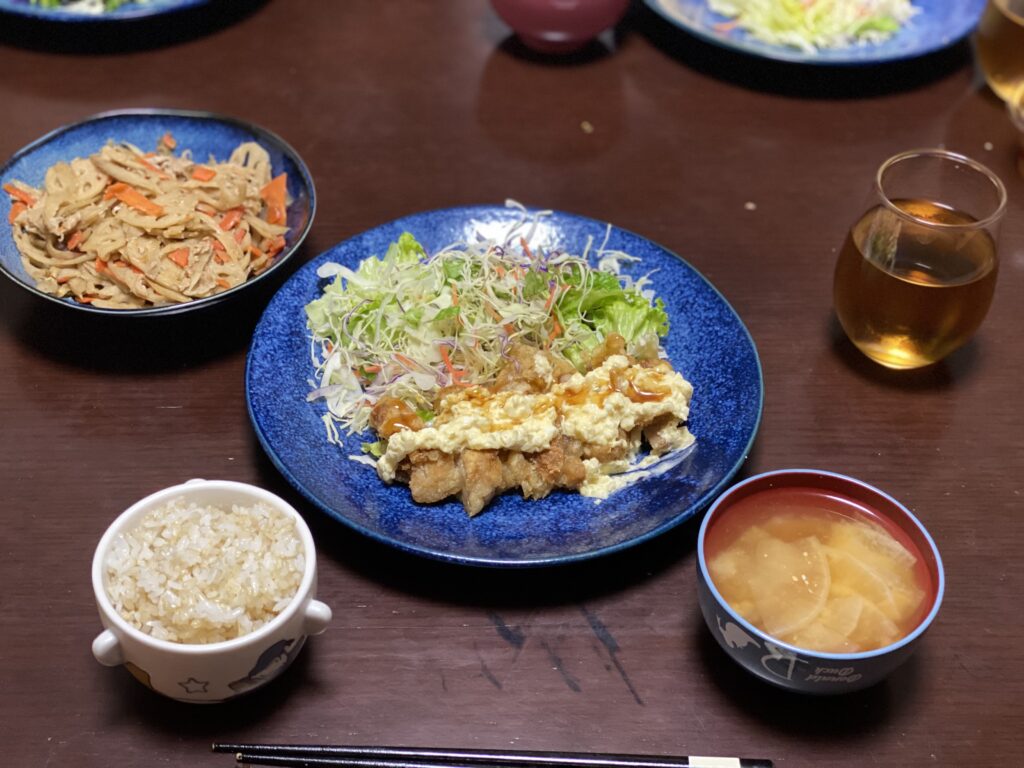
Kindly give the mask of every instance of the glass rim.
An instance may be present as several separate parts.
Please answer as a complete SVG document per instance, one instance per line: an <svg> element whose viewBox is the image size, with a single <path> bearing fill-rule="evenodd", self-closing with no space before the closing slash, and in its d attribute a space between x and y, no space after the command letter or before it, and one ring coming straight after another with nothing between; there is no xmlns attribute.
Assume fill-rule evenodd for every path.
<svg viewBox="0 0 1024 768"><path fill-rule="evenodd" d="M901 152L887 159L879 168L875 177L875 191L886 208L901 218L922 226L938 230L980 230L997 223L1005 213L1008 200L1005 185L999 177L985 165L963 154L940 148L921 148ZM886 193L883 186L883 177L888 170L903 161L919 157L927 157L950 160L968 167L986 178L994 187L998 200L995 210L987 216L971 223L957 224L939 222L919 217L896 206Z"/></svg>

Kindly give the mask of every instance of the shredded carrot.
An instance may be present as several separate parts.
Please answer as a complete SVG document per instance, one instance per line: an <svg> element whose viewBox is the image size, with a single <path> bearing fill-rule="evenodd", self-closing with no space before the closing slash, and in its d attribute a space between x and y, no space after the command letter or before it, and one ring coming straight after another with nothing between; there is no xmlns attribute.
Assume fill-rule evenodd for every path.
<svg viewBox="0 0 1024 768"><path fill-rule="evenodd" d="M212 216L217 213L216 209L209 205L205 203L197 203L196 210L201 213Z"/></svg>
<svg viewBox="0 0 1024 768"><path fill-rule="evenodd" d="M544 310L546 311L550 310L555 298L558 288L557 284L552 284L550 287L549 294L548 298L544 306Z"/></svg>
<svg viewBox="0 0 1024 768"><path fill-rule="evenodd" d="M458 306L459 302L459 296L457 287L454 283L451 285L452 303L453 306Z"/></svg>
<svg viewBox="0 0 1024 768"><path fill-rule="evenodd" d="M184 248L177 249L166 254L167 257L180 267L184 269L188 266L189 260L189 249L186 247Z"/></svg>
<svg viewBox="0 0 1024 768"><path fill-rule="evenodd" d="M279 235L271 240L267 247L267 254L272 257L284 249L286 243L284 237Z"/></svg>
<svg viewBox="0 0 1024 768"><path fill-rule="evenodd" d="M381 365L372 364L370 365L365 365L361 366L362 370L369 373L378 373L381 369Z"/></svg>
<svg viewBox="0 0 1024 768"><path fill-rule="evenodd" d="M265 219L268 223L277 225L286 223L287 174L283 173L276 177L260 190L260 197L264 200L267 210Z"/></svg>
<svg viewBox="0 0 1024 768"><path fill-rule="evenodd" d="M95 297L87 295L83 295L77 298L79 302L87 304L92 303Z"/></svg>
<svg viewBox="0 0 1024 768"><path fill-rule="evenodd" d="M57 284L65 284L72 279L72 275L64 275L57 278Z"/></svg>
<svg viewBox="0 0 1024 768"><path fill-rule="evenodd" d="M127 265L131 271L132 271L138 274L144 274L142 270L133 264L129 263Z"/></svg>
<svg viewBox="0 0 1024 768"><path fill-rule="evenodd" d="M504 278L506 274L505 269L499 264L495 265L495 269L499 277Z"/></svg>
<svg viewBox="0 0 1024 768"><path fill-rule="evenodd" d="M167 174L159 169L155 166L150 163L145 159L140 157L141 158L137 158L138 162L144 167L154 173L161 178L166 179L170 178Z"/></svg>
<svg viewBox="0 0 1024 768"><path fill-rule="evenodd" d="M216 175L216 171L208 167L198 165L193 168L191 175L192 179L204 182L212 180Z"/></svg>
<svg viewBox="0 0 1024 768"><path fill-rule="evenodd" d="M232 286L226 279L222 278L217 278L215 282L219 286L224 289L228 289Z"/></svg>
<svg viewBox="0 0 1024 768"><path fill-rule="evenodd" d="M417 363L409 358L399 353L394 354L395 359L407 367L415 369L420 367Z"/></svg>
<svg viewBox="0 0 1024 768"><path fill-rule="evenodd" d="M553 327L547 338L545 347L549 348L555 339L561 334L563 330L558 321L557 317L553 319Z"/></svg>
<svg viewBox="0 0 1024 768"><path fill-rule="evenodd" d="M243 214L242 208L232 208L225 213L221 220L219 225L222 230L227 231L233 228L241 221Z"/></svg>
<svg viewBox="0 0 1024 768"><path fill-rule="evenodd" d="M3 185L3 190L16 200L21 202L30 207L35 204L36 198L27 192L9 183Z"/></svg>
<svg viewBox="0 0 1024 768"><path fill-rule="evenodd" d="M454 384L461 386L468 386L468 384L461 381L466 375L466 371L454 367L448 354L447 349L444 345L440 345L439 349L445 366L449 373Z"/></svg>
<svg viewBox="0 0 1024 768"><path fill-rule="evenodd" d="M524 252L531 261L535 258L532 253L525 238L526 237L521 237L520 240L521 247L523 248Z"/></svg>
<svg viewBox="0 0 1024 768"><path fill-rule="evenodd" d="M171 150L175 149L177 145L177 142L174 138L170 132L166 132L160 141L164 146Z"/></svg>
<svg viewBox="0 0 1024 768"><path fill-rule="evenodd" d="M235 230L234 236L233 236L236 243L241 244L246 237L247 231L245 228L240 227Z"/></svg>
<svg viewBox="0 0 1024 768"><path fill-rule="evenodd" d="M133 187L123 182L118 182L108 186L103 195L103 199L115 198L129 206L143 213L154 216L161 216L164 212L163 208L150 200Z"/></svg>
<svg viewBox="0 0 1024 768"><path fill-rule="evenodd" d="M27 207L25 203L19 201L12 203L8 218L8 223L13 224L19 215L27 209Z"/></svg>
<svg viewBox="0 0 1024 768"><path fill-rule="evenodd" d="M97 257L92 264L97 272L102 273L107 270L107 266L105 262L101 258Z"/></svg>
<svg viewBox="0 0 1024 768"><path fill-rule="evenodd" d="M69 238L66 244L67 250L76 250L80 244L85 240L85 234L80 230L76 230Z"/></svg>
<svg viewBox="0 0 1024 768"><path fill-rule="evenodd" d="M249 250L255 260L262 260L265 256L264 252L254 245L251 245Z"/></svg>

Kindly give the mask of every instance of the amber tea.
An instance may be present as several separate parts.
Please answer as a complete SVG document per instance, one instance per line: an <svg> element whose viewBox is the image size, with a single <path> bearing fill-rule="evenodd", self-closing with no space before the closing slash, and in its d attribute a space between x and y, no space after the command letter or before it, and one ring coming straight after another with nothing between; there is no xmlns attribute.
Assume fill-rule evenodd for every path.
<svg viewBox="0 0 1024 768"><path fill-rule="evenodd" d="M914 368L933 363L964 344L980 326L990 306L997 277L996 244L987 230L970 227L977 221L965 213L925 200L892 200L892 204L913 218L901 217L882 204L868 211L852 228L842 248L835 270L834 298L837 315L848 336L861 351L882 364L894 368Z"/></svg>
<svg viewBox="0 0 1024 768"><path fill-rule="evenodd" d="M1024 0L990 0L980 21L976 35L978 61L990 86L1003 101L1009 100L1016 90L1024 81Z"/></svg>

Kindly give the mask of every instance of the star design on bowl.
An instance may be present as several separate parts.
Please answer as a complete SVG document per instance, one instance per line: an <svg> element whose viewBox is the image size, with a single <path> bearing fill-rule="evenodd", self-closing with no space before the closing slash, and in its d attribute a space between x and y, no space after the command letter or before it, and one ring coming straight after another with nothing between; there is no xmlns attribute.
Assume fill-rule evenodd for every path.
<svg viewBox="0 0 1024 768"><path fill-rule="evenodd" d="M210 681L201 681L191 677L185 681L177 683L189 694L206 693Z"/></svg>

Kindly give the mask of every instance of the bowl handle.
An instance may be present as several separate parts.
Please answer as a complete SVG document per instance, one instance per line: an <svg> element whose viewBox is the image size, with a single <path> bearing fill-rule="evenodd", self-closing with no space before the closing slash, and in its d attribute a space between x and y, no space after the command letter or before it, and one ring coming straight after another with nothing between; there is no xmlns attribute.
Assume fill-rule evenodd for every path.
<svg viewBox="0 0 1024 768"><path fill-rule="evenodd" d="M122 650L119 642L115 634L108 629L100 633L95 639L92 644L92 652L98 662L106 666L117 666L123 663L124 659Z"/></svg>
<svg viewBox="0 0 1024 768"><path fill-rule="evenodd" d="M316 635L322 633L330 622L332 618L332 609L324 603L317 600L311 600L307 605L305 611L304 632L308 635Z"/></svg>

